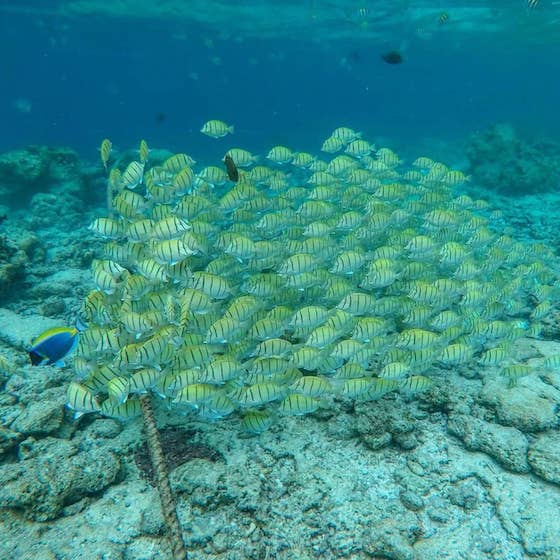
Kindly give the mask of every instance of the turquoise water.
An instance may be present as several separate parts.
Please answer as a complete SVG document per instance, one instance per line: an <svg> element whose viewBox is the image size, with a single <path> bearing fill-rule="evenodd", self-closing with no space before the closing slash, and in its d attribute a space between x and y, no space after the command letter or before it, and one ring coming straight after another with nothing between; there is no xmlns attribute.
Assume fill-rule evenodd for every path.
<svg viewBox="0 0 560 560"><path fill-rule="evenodd" d="M560 228L560 3L553 0L476 2L344 1L269 2L77 1L0 2L0 123L0 559L352 559L560 559L560 436L559 232Z"/></svg>
<svg viewBox="0 0 560 560"><path fill-rule="evenodd" d="M91 2L15 3L2 9L3 88L1 92L2 150L34 142L68 144L87 156L107 133L123 148L146 136L152 144L176 150L185 146L211 150L211 145L197 134L201 124L212 117L236 122L238 142L255 151L264 143L297 142L300 149L312 149L331 129L345 123L371 136L388 137L405 144L432 137L458 139L493 122L507 120L529 132L557 138L559 128L557 64L560 7L544 0L532 11L522 2L479 2L470 9L447 1L435 4L352 2L286 4L282 14L265 3L255 3L260 9L247 13L235 2L225 2L221 14L208 14L197 6L170 18L131 2L137 9L111 17ZM402 50L404 64L389 66L379 58L385 51ZM78 12L80 6L88 15L64 14L64 10ZM438 23L442 12L450 17L445 23Z"/></svg>

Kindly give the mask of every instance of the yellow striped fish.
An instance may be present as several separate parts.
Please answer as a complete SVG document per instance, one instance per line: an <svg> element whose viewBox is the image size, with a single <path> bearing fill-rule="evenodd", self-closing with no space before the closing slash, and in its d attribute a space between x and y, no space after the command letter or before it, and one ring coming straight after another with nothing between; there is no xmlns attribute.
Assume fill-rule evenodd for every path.
<svg viewBox="0 0 560 560"><path fill-rule="evenodd" d="M210 120L205 123L200 130L200 132L210 137L215 138L220 138L225 136L228 134L234 134L234 125L228 125L224 122L219 120Z"/></svg>
<svg viewBox="0 0 560 560"><path fill-rule="evenodd" d="M100 149L100 155L102 163L104 167L105 171L107 171L107 166L110 156L112 148L112 142L108 139L104 139L101 144Z"/></svg>
<svg viewBox="0 0 560 560"><path fill-rule="evenodd" d="M287 395L280 403L278 409L279 413L285 415L297 416L311 413L317 410L320 405L320 400L311 396L297 393Z"/></svg>
<svg viewBox="0 0 560 560"><path fill-rule="evenodd" d="M100 405L92 393L84 386L75 382L70 382L67 391L67 406L74 411L74 418L76 419L87 413L98 412L102 409Z"/></svg>

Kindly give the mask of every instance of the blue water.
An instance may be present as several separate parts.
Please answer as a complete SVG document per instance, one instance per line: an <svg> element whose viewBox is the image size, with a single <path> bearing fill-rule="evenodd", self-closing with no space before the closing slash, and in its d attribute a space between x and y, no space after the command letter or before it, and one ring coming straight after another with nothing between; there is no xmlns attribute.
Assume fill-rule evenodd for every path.
<svg viewBox="0 0 560 560"><path fill-rule="evenodd" d="M0 153L30 145L70 147L93 166L78 166L58 150L30 150L0 159L0 558L162 558L167 534L152 491L139 480L141 466L134 448L144 440L137 420L120 424L97 417L101 402L108 417L117 416L115 387L105 376L118 367L121 386L147 365L135 348L166 333L171 343L149 362L169 379L191 341L206 340L212 359L231 355L239 365L236 377L209 382L202 358L193 365L235 411L222 413L203 400L187 404L175 391L154 399L161 427L185 426L190 432L163 435L171 455L191 462L173 477L183 535L191 560L292 558L560 558L559 532L552 513L559 510L557 418L560 401L558 366L558 233L558 192L538 193L547 176L558 177L558 150L543 140L560 141L560 0L481 0L298 0L267 1L199 0L97 0L0 0ZM299 188L312 176L310 169L258 160L287 181L272 188L240 181L235 197L226 198L233 182L214 188L198 180L191 209L177 193L173 212L197 224L193 241L202 240L201 256L169 255L181 262L166 282L143 278L152 255L161 263L165 235L131 235L137 218L161 219L172 205L160 204L154 184L107 181L107 170L126 170L126 149L136 149L144 138L152 151L161 148L194 156L198 174L204 165L221 165L225 149L240 147L262 156L275 144L333 159L319 150L324 140L340 125L359 130L368 141L393 149L404 162L387 181L410 169L417 155L448 163L452 173L430 178L429 165L401 183L356 186L340 174L314 191ZM355 407L337 400L362 390L333 375L360 352L348 342L351 320L326 344L308 339L305 329L280 326L277 334L288 347L277 393L253 403L252 378L260 379L255 322L265 308L294 314L306 305L327 305L332 317L381 315L387 337L363 335L366 352L357 364L363 384L380 391ZM92 329L70 368L41 368L28 365L30 341L50 327L83 323ZM331 355L319 367L303 362L301 370L321 376L328 397L313 421L290 418L293 372L295 349L309 345ZM414 404L408 379L398 387L364 380L417 346L432 346L425 356L408 354L426 385L437 382L434 393ZM183 289L193 280L185 263L195 271L222 271L232 294L192 313ZM536 149L518 150L514 139L504 151L479 149L469 170L463 165L470 136L499 122L509 122L521 143L542 142ZM209 336L221 316L248 294L252 277L270 282L271 296L247 297L234 332ZM373 267L387 267L388 284L367 278L364 264L343 272L331 270L331 261L356 247L356 260L380 253ZM270 412L278 427L249 439L240 424L254 406ZM317 252L303 280L281 271L288 259L305 257L304 249ZM212 140L198 131L211 118L236 126L234 135ZM512 351L502 369L482 366L482 353L499 344ZM450 310L465 327L436 328L431 320ZM70 410L62 416L62 402L80 406L89 413L70 428ZM324 218L329 233L300 239L300 232ZM452 190L490 200L490 209L458 196L447 213ZM113 152L104 171L98 149L103 138L112 140ZM358 290L374 294L358 305L344 300ZM439 302L425 284L446 279ZM402 64L386 64L381 55L394 50L402 54ZM138 213L129 211L126 197L134 187ZM186 225L180 222L171 242L182 242ZM137 7L132 13L108 14L126 3ZM532 188L536 196L509 200L501 194L526 194ZM70 14L77 5L93 7L89 15ZM537 313L548 316L539 342ZM117 230L117 243L107 243L105 228ZM250 242L249 249L235 248L235 235ZM281 220L269 232L260 218ZM175 6L182 16L156 15ZM503 378L524 374L518 387ZM471 363L451 353L471 351ZM528 239L544 240L543 246L524 245ZM148 160L148 170L162 159L159 154ZM119 221L98 221L110 211ZM356 158L355 165L363 172L367 160ZM467 185L459 169L474 176ZM128 402L140 406L132 389ZM121 342L134 351L115 351ZM335 228L335 211L345 214Z"/></svg>
<svg viewBox="0 0 560 560"><path fill-rule="evenodd" d="M295 149L315 151L333 128L344 124L362 131L369 138L383 138L399 148L419 145L427 139L461 141L475 131L499 121L508 121L528 135L560 139L560 66L560 34L541 44L535 36L501 33L497 42L491 33L463 33L452 26L439 26L428 39L420 39L404 25L394 25L385 37L360 36L360 27L346 39L328 39L349 24L343 17L324 28L289 38L245 37L232 21L228 39L221 39L218 30L170 20L109 18L105 16L71 17L35 14L33 2L28 13L0 12L0 37L2 85L0 92L0 151L31 144L69 145L85 157L95 158L100 139L110 137L117 148L135 146L140 138L146 138L150 145L215 157L224 147L198 133L203 122L214 117L235 124L236 134L228 142L260 153L274 144L284 143ZM379 55L395 48L403 53L404 63L388 66ZM52 3L36 2L38 8ZM533 17L520 11L519 17Z"/></svg>

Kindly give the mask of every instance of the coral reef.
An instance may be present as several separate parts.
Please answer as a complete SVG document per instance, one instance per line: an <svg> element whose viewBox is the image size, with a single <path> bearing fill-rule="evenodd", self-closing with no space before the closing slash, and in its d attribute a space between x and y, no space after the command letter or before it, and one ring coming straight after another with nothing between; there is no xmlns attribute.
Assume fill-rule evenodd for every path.
<svg viewBox="0 0 560 560"><path fill-rule="evenodd" d="M13 208L24 206L34 193L41 192L57 192L79 179L81 163L77 153L67 148L53 148L42 146L30 146L25 148L7 152L0 155L0 200ZM77 189L82 189L78 184Z"/></svg>
<svg viewBox="0 0 560 560"><path fill-rule="evenodd" d="M531 142L520 138L512 125L504 123L494 125L489 128L474 135L470 139L466 148L466 154L470 163L469 171L476 182L490 189L509 195L519 195L554 190L560 183L560 145L550 142Z"/></svg>
<svg viewBox="0 0 560 560"><path fill-rule="evenodd" d="M13 289L16 282L20 282L25 274L25 268L28 261L28 257L24 250L20 248L5 234L0 234L0 299L4 299Z"/></svg>
<svg viewBox="0 0 560 560"><path fill-rule="evenodd" d="M105 450L101 452L94 450L79 452L79 448L71 442L59 439L52 442L47 438L36 442L30 440L19 445L19 462L0 467L0 507L15 509L22 512L30 519L41 521L51 520L59 516L65 507L81 500L87 496L98 494L118 479L121 468L118 456ZM42 473L39 478L36 473Z"/></svg>
<svg viewBox="0 0 560 560"><path fill-rule="evenodd" d="M411 170L398 169L401 161L390 149L380 148L372 158L370 144L343 128L347 155L319 163L310 154L294 154L284 146L273 147L267 157L279 166L291 162L292 174L264 165L239 175L239 183L229 190L219 189L228 179L219 167L208 167L195 175L191 156L178 154L148 168L148 145L122 170L113 168L109 175L112 196L110 217L95 219L90 228L106 241L105 259L92 261L92 272L97 288L87 296L82 311L90 326L81 338L78 354L81 379L68 387L68 405L79 413L99 412L110 417L135 417L142 409L168 532L175 557L184 556L181 530L172 497L163 452L155 427L149 393L189 415L213 420L237 414L245 432L261 433L276 420L336 408L338 399L356 401L356 409L367 409L355 427L366 446L374 452L392 445L414 453L420 445L412 415L394 414L389 399L372 409L367 403L399 391L405 401L426 388L448 400L440 378L452 368L478 383L472 363L502 366L495 385L514 385L531 371L511 350L511 341L540 332L539 321L554 289L555 272L549 267L552 256L546 248L517 244L500 230L500 222L479 213L487 205L453 193L453 187L466 181L463 173L420 156ZM543 396L539 414L530 415L531 398L525 415L498 389L485 394L502 426L458 412L449 423L449 432L461 438L470 449L485 451L513 472L528 473L526 436L510 425L521 424L526 432L552 428ZM369 553L408 556L418 529L413 525L389 536L383 531L373 537ZM450 502L469 511L478 509L486 497L477 481L457 482ZM407 511L423 510L424 497L409 487L399 493ZM254 164L242 150L231 150L237 157ZM414 472L427 469L421 463Z"/></svg>
<svg viewBox="0 0 560 560"><path fill-rule="evenodd" d="M528 445L527 439L521 431L514 428L491 423L464 415L456 415L451 417L448 423L449 432L463 440L468 449L482 451L495 458L503 467L515 472L529 472L529 467L526 460Z"/></svg>
<svg viewBox="0 0 560 560"><path fill-rule="evenodd" d="M496 372L488 369L475 379L460 378L453 370L444 374L449 390L424 393L411 401L399 396L356 406L345 399L304 419L289 417L258 438L239 438L236 422L211 423L193 420L184 430L185 418L163 408L159 410L164 447L170 452L171 488L177 497L179 518L188 530L183 533L193 558L220 560L257 560L267 556L282 559L324 557L357 558L371 556L432 559L447 557L507 558L554 558L560 551L557 540L558 524L551 523L546 509L560 508L555 429L546 429L546 421L534 426L539 431L526 435L521 431L530 423L524 415L511 416L511 428L501 424L494 409L480 396L499 391L504 402L534 383L540 392L539 371L536 364L533 373L511 390L494 384ZM73 425L58 420L70 371L26 366L12 373L0 403L0 418L10 442L0 474L7 483L0 491L0 529L6 536L0 547L3 556L74 559L78 550L82 556L95 558L98 550L114 557L168 559L170 552L162 535L164 527L155 492L144 478L146 451L138 452L142 442L140 423L90 416ZM18 325L32 325L33 320L7 314L0 328L6 340L19 341ZM532 341L541 357L560 354L560 343ZM547 410L560 405L560 391L549 389L541 403ZM61 481L50 488L40 483L46 465ZM40 423L47 417L48 437L41 435ZM550 376L550 383L560 387L558 373ZM54 463L69 469L61 474ZM516 522L523 512L524 524ZM49 519L48 525L34 519Z"/></svg>
<svg viewBox="0 0 560 560"><path fill-rule="evenodd" d="M4 240L6 251L0 257L0 303L10 307L15 311L23 309L29 310L36 309L41 316L56 317L65 320L70 310L75 315L69 319L74 322L77 304L74 300L75 295L82 297L91 289L91 277L83 267L91 262L94 244L79 238L82 232L78 231L67 236L76 238L67 245L51 248L52 238L45 241L40 237L33 234L24 235L14 239L0 235L0 247Z"/></svg>
<svg viewBox="0 0 560 560"><path fill-rule="evenodd" d="M104 187L103 170L98 166L89 166L83 163L75 151L65 147L30 146L0 154L0 203L12 210L26 208L30 201L36 197L33 203L37 220L44 209L42 205L51 205L65 203L65 213L82 214L87 205L97 204L103 199ZM43 217L42 226L57 223L61 216L59 207L59 213Z"/></svg>
<svg viewBox="0 0 560 560"><path fill-rule="evenodd" d="M80 267L90 263L95 243L71 233L61 253L31 237L14 245L48 262L36 263L28 297L41 303L41 314L56 317L76 309L85 295L84 313L91 322L74 365L79 381L103 408L104 417L94 411L73 423L63 405L72 370L28 366L24 342L58 321L0 309L0 383L0 457L1 557L72 559L94 557L167 560L172 552L165 539L166 524L149 479L148 461L136 404L143 393L151 392L185 545L194 559L233 560L381 557L412 560L442 558L554 558L560 555L558 523L548 513L560 507L557 430L560 401L560 374L554 366L560 344L524 338L537 335L548 304L555 311L556 259L548 249L515 241L482 202L467 198L433 177L442 164L421 170L382 169L377 158L361 158L330 185L284 184L286 176L305 182L314 172L269 164L268 182L247 186L263 169L240 171L243 187L211 185L197 177L195 192L177 195L184 204L149 199L143 186L118 192L118 239L96 242L105 264L91 263L97 288L88 294L93 279ZM315 411L297 409L294 417L282 403L286 395L261 403L242 402L246 388L263 377L294 390L312 390L301 379L321 377L329 383ZM192 228L176 237L198 251L179 263L158 263L169 275L142 279L163 227L160 223L178 208ZM322 361L293 366L316 326L296 330L290 323L303 306L315 303L325 308L325 320L339 328L338 339L317 348ZM234 325L247 330L242 341L204 341L210 329L250 289L259 289L263 307ZM281 274L293 252L315 247L322 235L335 250L319 245L326 285L289 286L309 273ZM397 389L384 394L352 395L363 383L371 388L392 359L411 361ZM388 307L340 312L341 292L326 294L334 285L372 294ZM191 402L185 386L211 384L235 404L217 411L215 401ZM266 315L278 307L284 313L272 344L281 357L251 354L270 350L270 337L252 339ZM138 350L158 334L167 334L171 350L149 355L148 364L122 352L123 347ZM453 279L459 294L424 302L414 299L433 282L445 289L444 279ZM339 252L351 251L368 253L367 259L350 275L333 266ZM211 378L210 363L221 363L225 356L244 365L239 375L227 380ZM240 255L235 244L244 234L261 250L275 248L266 258ZM359 178L366 162L385 178L369 184L364 194L348 178ZM244 422L253 410L258 421L266 411L275 419L260 436ZM385 332L366 341L356 324L380 326L370 318L383 317ZM414 373L432 380L425 392L400 387ZM151 219L148 237L129 242L142 218ZM414 252L413 236L432 238L431 250ZM332 229L308 242L302 230L326 225ZM116 392L115 376L129 381L125 404ZM410 348L404 332L422 328L416 343L428 348ZM380 259L392 259L397 275L371 266ZM387 215L392 217L366 241L360 236ZM284 361L295 362L283 373L261 372L263 365L283 367ZM337 207L330 217L311 218L307 211ZM190 362L179 369L179 355L189 346L201 353L184 355ZM519 379L504 378L509 365L522 366ZM225 277L231 292L224 297L223 285L200 282ZM275 214L292 222L272 233ZM461 329L438 325L461 316ZM401 251L373 257L369 251L386 252L389 245ZM371 287L376 271L388 285ZM45 483L45 471L56 478L56 484ZM366 223L351 226L358 213ZM446 227L451 212L459 222ZM499 361L488 350L505 352ZM265 275L269 283L249 282ZM440 336L434 343L427 330Z"/></svg>
<svg viewBox="0 0 560 560"><path fill-rule="evenodd" d="M0 155L0 199L3 203L0 212L0 301L10 304L13 296L25 294L32 299L33 295L25 290L31 287L42 300L37 302L43 313L53 316L60 315L64 310L64 300L52 301L56 295L48 286L50 279L46 279L60 266L66 271L73 262L78 267L90 264L95 244L84 232L84 216L90 204L97 204L103 197L103 190L95 186L102 176L102 169L85 167L74 151L66 148L52 148L40 146L31 146L24 149L7 152ZM38 278L45 278L44 286L40 289Z"/></svg>

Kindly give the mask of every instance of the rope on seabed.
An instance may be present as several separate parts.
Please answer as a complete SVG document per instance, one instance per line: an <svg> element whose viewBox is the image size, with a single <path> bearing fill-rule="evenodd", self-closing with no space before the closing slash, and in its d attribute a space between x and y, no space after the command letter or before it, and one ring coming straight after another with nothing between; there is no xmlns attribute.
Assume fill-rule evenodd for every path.
<svg viewBox="0 0 560 560"><path fill-rule="evenodd" d="M167 528L167 533L174 560L187 560L188 556L186 550L183 540L181 526L177 515L176 506L171 489L167 469L159 435L155 420L151 399L150 395L143 395L140 400L143 418L144 428L156 484L161 502L162 512Z"/></svg>

